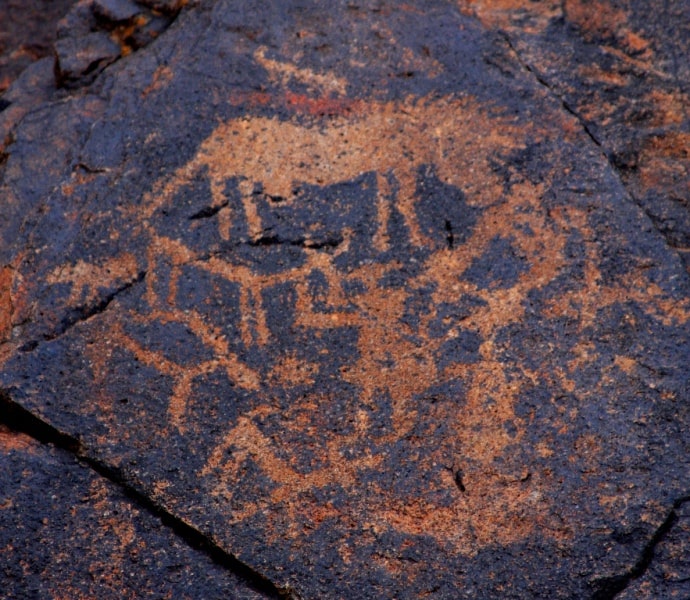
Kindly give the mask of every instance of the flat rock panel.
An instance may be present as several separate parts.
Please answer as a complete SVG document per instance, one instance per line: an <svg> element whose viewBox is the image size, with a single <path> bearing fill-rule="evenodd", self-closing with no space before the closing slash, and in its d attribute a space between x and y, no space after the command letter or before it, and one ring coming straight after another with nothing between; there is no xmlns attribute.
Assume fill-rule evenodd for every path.
<svg viewBox="0 0 690 600"><path fill-rule="evenodd" d="M564 108L578 116L595 142L605 153L633 198L644 210L659 231L683 259L686 269L690 270L690 146L688 105L690 101L690 63L687 59L690 48L690 5L687 1L671 2L636 2L568 0L564 2L459 2L462 9L478 16L488 28L503 32L527 67L563 100Z"/></svg>
<svg viewBox="0 0 690 600"><path fill-rule="evenodd" d="M2 596L8 598L189 598L230 598L257 600L267 597L210 560L207 555L191 548L168 527L124 495L121 490L63 451L2 427L0 433L0 575L2 581Z"/></svg>
<svg viewBox="0 0 690 600"><path fill-rule="evenodd" d="M184 8L173 25L149 46L111 64L91 85L27 117L17 128L4 166L9 219L0 226L4 247L1 385L12 400L80 443L80 453L114 467L128 484L295 598L489 597L612 598L643 572L650 549L688 489L688 278L680 259L634 200L591 133L525 65L495 27L448 2L356 3L267 2L210 2Z"/></svg>

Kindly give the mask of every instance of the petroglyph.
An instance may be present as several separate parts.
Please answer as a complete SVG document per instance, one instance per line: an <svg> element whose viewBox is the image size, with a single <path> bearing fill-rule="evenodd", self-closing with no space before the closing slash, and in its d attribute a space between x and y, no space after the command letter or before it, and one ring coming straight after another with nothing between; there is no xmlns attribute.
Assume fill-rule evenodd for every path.
<svg viewBox="0 0 690 600"><path fill-rule="evenodd" d="M366 106L354 105L351 113L305 122L289 122L278 118L248 117L221 124L201 146L197 156L151 194L146 204L148 216L175 192L206 168L209 174L213 207L219 208L219 225L223 239L228 239L231 215L223 192L229 177L240 177L243 204L252 239L256 239L263 230L254 199L256 185L267 196L289 201L295 197L295 188L301 184L328 186L372 172L376 174L378 223L379 228L373 241L380 251L387 249L387 228L391 202L395 201L408 226L412 243L421 246L427 241L421 231L414 214L417 172L423 165L435 165L442 181L476 195L475 202L486 203L496 196L497 190L475 176L475 171L491 152L510 147L516 143L510 121L506 119L500 128L495 125L487 132L476 128L476 110L468 100L423 98L402 103L372 103ZM391 190L391 175L396 191Z"/></svg>
<svg viewBox="0 0 690 600"><path fill-rule="evenodd" d="M670 58L683 31L648 21L649 6L613 7L611 29L597 17L596 3L448 2L232 3L195 3L155 45L102 72L92 94L60 95L19 122L5 109L16 129L0 167L9 204L3 212L4 268L0 269L0 404L35 416L25 431L43 437L39 421L54 429L49 438L77 450L84 461L132 492L181 537L203 547L226 568L248 572L261 590L304 597L585 597L605 594L636 577L687 490L686 340L690 301L679 257L664 244L663 222L682 248L684 227L664 198L683 198L679 162L688 138L677 134L684 91L659 72L684 70ZM133 544L131 527L114 529L105 520L96 524L126 552ZM24 84L52 81L49 70L27 72ZM649 222L633 200L662 207ZM81 503L103 509L98 489ZM579 574L553 591L563 572Z"/></svg>
<svg viewBox="0 0 690 600"><path fill-rule="evenodd" d="M554 282L567 261L564 247L573 234L590 238L585 210L572 206L546 210L541 198L551 182L515 181L508 190L490 165L496 156L538 140L539 128L529 130L467 98L445 97L382 103L335 103L335 115L312 114L299 104L288 117L248 116L219 124L189 162L155 185L143 199L144 231L150 239L146 269L146 315L129 314L129 322L145 328L150 323L183 325L208 355L185 365L129 332L128 323L117 324L110 335L139 361L174 380L168 411L170 426L183 434L194 417L189 411L195 383L222 372L234 387L256 395L256 403L227 427L199 474L237 522L264 512L294 525L307 518L317 522L337 513L309 498L308 489L339 486L353 502L340 517L359 523L364 510L372 527L392 526L412 536L429 532L465 554L487 544L519 541L536 526L557 539L570 536L569 524L554 520L541 490L554 484L548 471L525 476L525 465L497 467L497 460L522 439L530 422L515 412L515 402L524 391L545 382L554 394L574 392L573 372L596 361L596 348L578 342L570 364L551 371L504 359L497 334L524 318L530 294ZM632 295L643 301L663 293L628 276L628 287L601 285L599 248L586 242L584 279L550 308L554 319L570 309L581 331L592 325L597 311ZM434 485L461 495L450 505L362 484L366 472L386 469L386 454L401 444L418 446L413 479L432 498ZM190 232L204 224L214 230L217 243L209 250L163 231L160 216L189 200L185 194L200 194L186 219ZM246 501L233 490L250 462L273 484L262 500ZM286 437L313 448L315 464L307 468L290 464ZM323 238L319 211L338 211L341 228ZM429 226L430 202L451 202L453 223L446 214ZM268 435L257 423L280 415L285 435ZM434 448L426 447L419 429L444 423L444 434L435 434ZM464 492L458 491L452 463L462 456ZM276 391L291 396L289 410L270 401ZM187 301L201 278L209 296ZM282 244L289 247L291 260L270 253ZM545 438L537 451L545 457L553 451ZM672 318L687 319L687 309L679 306ZM354 335L350 351L338 337ZM628 358L620 357L629 374L635 369ZM385 427L379 423L384 404L388 407ZM468 298L472 300L458 317L458 309Z"/></svg>
<svg viewBox="0 0 690 600"><path fill-rule="evenodd" d="M357 330L357 360L340 371L339 377L359 392L352 408L356 433L332 437L327 443L325 466L301 477L278 457L275 441L265 437L251 420L253 414L271 413L271 406L258 407L229 430L210 458L201 475L214 474L215 494L233 502L235 519L248 518L261 507L232 497L233 482L247 457L254 457L277 486L269 503L297 497L309 486L339 485L355 490L359 474L380 464L381 456L344 460L343 449L372 430L371 415L382 395L392 399L391 429L377 441L384 447L406 438L420 418L414 401L435 385L458 378L468 385L462 416L457 414L457 397L440 409L453 425L446 444L482 468L467 472L465 484L473 490L472 498L450 508L410 505L402 498L396 507L370 499L374 520L389 521L406 532L436 531L466 550L473 544L518 539L528 526L510 524L512 509L499 518L494 513L496 503L540 513L540 499L513 486L495 485L506 477L490 465L506 445L520 440L521 432L508 436L503 424L519 422L511 406L522 385L540 374L507 375L495 352L491 333L521 317L527 292L553 280L563 262L562 250L566 235L559 225L549 221L540 205L541 186L526 183L514 187L508 199L497 176L492 175L488 163L493 154L520 143L521 135L508 119L491 118L492 127L477 127L488 115L467 98L426 98L404 102L356 105L326 119L297 113L291 121L265 117L247 117L220 124L191 161L154 187L143 202L153 241L147 271L153 273L162 261L173 266L164 298L153 276L147 279L149 301L158 320L184 322L214 352L215 358L178 374L169 412L172 425L184 432L192 379L221 365L234 383L251 391L276 381L288 388L318 380L321 366L286 355L262 373L243 365L242 351L233 352L226 332L193 309L175 309L182 269L191 264L212 276L239 286L239 333L242 347L259 349L284 343L271 334L264 300L281 284L293 289L294 331L311 331L316 345L321 331ZM374 173L375 224L368 242L377 257L347 270L338 267L338 259L353 250L353 232L344 226L339 246L325 250L304 245L300 265L269 274L235 260L232 253L205 256L155 231L155 211L174 202L180 190L200 178L208 181L210 193L208 216L217 220L221 240L249 244L266 236L263 220L267 196L283 209L304 201L295 190L304 184L324 189ZM452 247L437 242L420 224L416 207L423 173L431 174L450 188L459 190L476 218L454 224L466 236ZM485 288L461 277L471 263L486 252L493 239L503 239L529 266L510 287ZM390 223L394 210L401 214L410 245L421 250L417 274L400 287L383 286L381 281L407 264L385 258L391 246ZM461 323L453 323L440 335L431 331L443 317L437 307L454 304L470 294L479 304ZM415 324L404 322L411 296L425 289L432 290L428 309ZM468 360L440 361L444 348L469 335L476 343ZM146 364L159 364L168 375L176 373L173 363L127 340L127 347ZM309 283L316 274L326 283L318 307ZM228 197L228 181L235 181L242 202L233 206ZM247 223L248 239L232 239L231 233L238 222ZM472 513L474 523L459 530L450 524ZM327 402L328 397L315 401L315 389L294 406ZM437 472L444 457L432 454L426 468ZM345 289L358 285L359 293L353 298ZM368 201L364 182L361 202ZM492 397L493 408L487 410L487 397ZM305 225L304 240L311 234Z"/></svg>
<svg viewBox="0 0 690 600"><path fill-rule="evenodd" d="M345 78L336 76L334 74L324 75L317 73L310 69L301 69L292 64L271 59L266 56L267 48L262 46L255 51L254 56L255 60L268 71L271 80L276 83L279 83L286 87L289 82L294 79L300 83L308 85L321 93L326 95L335 94L346 96L347 81Z"/></svg>

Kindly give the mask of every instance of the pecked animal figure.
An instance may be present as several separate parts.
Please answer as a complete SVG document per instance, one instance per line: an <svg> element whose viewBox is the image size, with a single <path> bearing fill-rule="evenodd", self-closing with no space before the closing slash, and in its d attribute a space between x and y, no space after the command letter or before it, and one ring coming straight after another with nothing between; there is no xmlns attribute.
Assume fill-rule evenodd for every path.
<svg viewBox="0 0 690 600"><path fill-rule="evenodd" d="M420 226L415 213L418 171L423 167L433 165L437 175L445 184L460 187L472 193L475 168L479 169L487 150L494 151L515 143L508 122L504 131L493 131L491 136L476 134L476 109L470 101L454 98L423 98L404 102L370 103L353 102L350 106L341 106L340 114L324 117L306 115L290 121L274 117L244 117L220 124L202 144L196 156L153 194L152 206L156 205L204 169L208 170L212 199L210 210L218 212L221 237L230 238L230 224L234 217L225 197L225 188L228 178L237 176L250 238L256 240L262 235L262 220L256 205L257 187L266 197L289 203L300 185L328 186L351 180L363 174L375 172L377 191L376 195L377 231L372 241L376 250L385 251L388 246L388 226L392 203L403 216L413 245L424 246L429 240ZM482 193L491 192L484 181Z"/></svg>

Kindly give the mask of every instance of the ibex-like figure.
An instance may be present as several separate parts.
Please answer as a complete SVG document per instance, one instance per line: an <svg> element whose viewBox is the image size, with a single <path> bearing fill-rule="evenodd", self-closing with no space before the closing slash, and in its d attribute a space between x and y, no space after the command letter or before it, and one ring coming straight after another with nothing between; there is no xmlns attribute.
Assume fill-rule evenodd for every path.
<svg viewBox="0 0 690 600"><path fill-rule="evenodd" d="M418 169L424 165L433 164L439 177L447 184L471 186L475 166L486 157L487 150L510 145L510 139L497 131L488 137L478 134L476 125L477 111L462 100L421 98L415 101L357 104L350 113L326 118L303 117L292 122L274 118L261 117L241 118L221 124L202 144L196 156L151 196L155 206L203 169L208 169L213 207L219 208L220 234L228 240L232 216L224 194L225 185L229 177L238 177L251 238L261 236L262 223L252 196L256 184L260 184L265 194L288 201L294 196L294 188L300 184L324 186L351 180L365 173L376 172L378 231L373 241L377 250L386 250L386 234L391 202L395 201L406 222L413 245L423 245L425 240L416 220L414 207Z"/></svg>

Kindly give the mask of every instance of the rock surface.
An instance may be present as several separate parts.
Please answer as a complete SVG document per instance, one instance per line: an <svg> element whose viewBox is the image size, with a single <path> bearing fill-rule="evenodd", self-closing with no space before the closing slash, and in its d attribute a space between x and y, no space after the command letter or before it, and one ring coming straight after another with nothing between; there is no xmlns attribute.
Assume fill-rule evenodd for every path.
<svg viewBox="0 0 690 600"><path fill-rule="evenodd" d="M471 11L488 27L502 31L529 70L562 101L564 109L578 117L594 143L602 149L636 203L641 206L654 225L684 261L686 269L690 270L690 78L690 63L687 59L690 36L690 4L686 2L621 2L572 0L539 2L521 1L505 3L479 0L463 3L465 10Z"/></svg>
<svg viewBox="0 0 690 600"><path fill-rule="evenodd" d="M3 598L114 598L169 597L190 599L205 598L230 598L257 600L268 597L211 560L207 553L194 549L173 530L126 497L120 489L63 451L42 444L24 434L11 432L3 426L0 430L0 574Z"/></svg>
<svg viewBox="0 0 690 600"><path fill-rule="evenodd" d="M5 91L24 69L38 59L51 55L56 37L56 22L64 16L76 0L3 0L0 4L0 94ZM5 107L0 101L0 110Z"/></svg>
<svg viewBox="0 0 690 600"><path fill-rule="evenodd" d="M681 54L688 44L679 18L689 3L615 3L447 2L233 2L135 3L168 20L150 43L88 61L67 43L58 49L58 89L45 63L38 62L8 89L12 112L5 111L0 232L0 405L14 427L33 434L45 425L51 439L133 494L140 507L188 528L261 592L299 598L546 598L684 597L690 590L682 555L689 542L684 522L690 485L689 280L684 261L688 193L686 88ZM132 2L81 2L72 14L136 19ZM34 468L59 469L54 453L42 448ZM38 97L26 98L30 81L40 82ZM64 79L69 60L78 76Z"/></svg>

